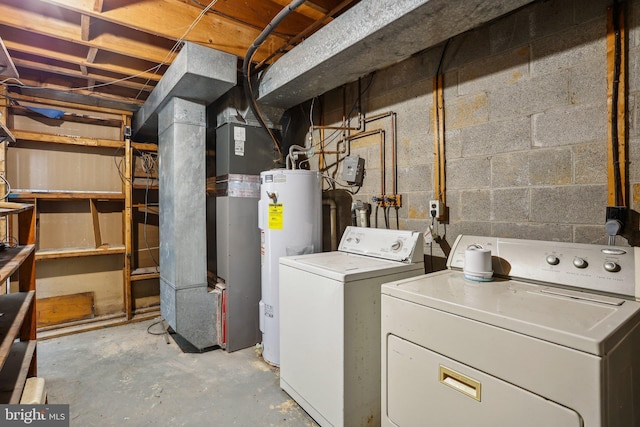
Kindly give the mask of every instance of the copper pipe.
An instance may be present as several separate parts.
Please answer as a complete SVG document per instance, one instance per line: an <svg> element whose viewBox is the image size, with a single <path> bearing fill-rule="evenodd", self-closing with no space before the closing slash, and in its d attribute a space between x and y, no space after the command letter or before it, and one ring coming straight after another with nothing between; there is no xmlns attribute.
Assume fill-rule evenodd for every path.
<svg viewBox="0 0 640 427"><path fill-rule="evenodd" d="M368 131L349 136L345 139L349 141L366 137L377 134L381 135L380 136L380 155L381 177L381 195L384 195L386 191L385 180L386 182L386 174L385 153L386 149L385 138L385 129L375 129L377 130Z"/></svg>
<svg viewBox="0 0 640 427"><path fill-rule="evenodd" d="M392 111L389 111L365 118L364 121L365 124L387 117L391 117L391 127L392 149L392 170L393 168L392 184L394 195L398 194L397 185L397 165L396 161L397 139L396 141L397 135L396 124L397 114ZM385 155L387 153L381 153L381 155ZM382 194L384 195L384 190Z"/></svg>

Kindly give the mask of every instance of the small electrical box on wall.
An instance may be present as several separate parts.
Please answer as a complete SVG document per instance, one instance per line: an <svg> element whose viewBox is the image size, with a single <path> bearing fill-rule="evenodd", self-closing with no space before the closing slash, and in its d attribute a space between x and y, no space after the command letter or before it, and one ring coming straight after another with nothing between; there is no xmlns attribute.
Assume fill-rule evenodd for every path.
<svg viewBox="0 0 640 427"><path fill-rule="evenodd" d="M342 175L342 179L352 185L356 185L361 186L363 181L364 175L364 168L365 160L357 156L346 156L344 159Z"/></svg>

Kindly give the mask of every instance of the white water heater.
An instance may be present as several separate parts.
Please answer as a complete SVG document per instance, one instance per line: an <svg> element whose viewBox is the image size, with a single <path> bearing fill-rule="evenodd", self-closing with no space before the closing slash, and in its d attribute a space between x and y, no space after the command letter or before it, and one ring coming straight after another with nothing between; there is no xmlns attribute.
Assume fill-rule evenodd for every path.
<svg viewBox="0 0 640 427"><path fill-rule="evenodd" d="M320 173L315 171L279 169L260 173L260 197L258 213L258 225L261 231L261 300L259 304L260 327L263 337L263 358L272 365L279 366L280 360L279 305L279 257L322 252L322 179Z"/></svg>

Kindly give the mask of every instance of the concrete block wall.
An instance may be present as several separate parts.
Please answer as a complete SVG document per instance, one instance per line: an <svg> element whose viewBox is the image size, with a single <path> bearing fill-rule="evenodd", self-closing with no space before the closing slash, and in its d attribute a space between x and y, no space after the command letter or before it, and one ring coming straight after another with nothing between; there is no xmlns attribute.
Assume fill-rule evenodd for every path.
<svg viewBox="0 0 640 427"><path fill-rule="evenodd" d="M531 239L605 244L604 219L607 202L607 130L606 15L610 0L550 0L536 2L500 19L450 40L442 59L445 84L446 199L449 212L449 222L437 226L440 235L445 234L444 248L461 233ZM439 45L360 80L361 89L368 88L361 98L367 116L391 110L397 113L397 136L398 190L404 203L399 211L400 228L425 230L430 223L426 204L433 198L434 137L433 132L433 80L445 46ZM632 209L640 211L640 169L636 165L640 159L640 0L628 1L629 87L629 144ZM366 181L354 198L367 201L380 190L379 140L375 136L351 142L351 153L366 158ZM358 81L324 95L325 123L340 123L344 101L349 108L357 103ZM367 125L367 130L383 127L386 131L386 189L391 192L391 145L389 121L382 120ZM632 239L618 238L617 244L635 244L631 233ZM441 248L433 246L434 255L443 255ZM338 178L340 170L330 169Z"/></svg>

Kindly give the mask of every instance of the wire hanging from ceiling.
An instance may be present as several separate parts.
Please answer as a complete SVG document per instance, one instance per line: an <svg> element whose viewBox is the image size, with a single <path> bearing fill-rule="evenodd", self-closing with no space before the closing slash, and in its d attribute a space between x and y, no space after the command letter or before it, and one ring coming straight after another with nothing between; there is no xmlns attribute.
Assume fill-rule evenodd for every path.
<svg viewBox="0 0 640 427"><path fill-rule="evenodd" d="M108 82L79 87L63 88L56 88L56 90L66 91L87 90L114 85L118 83L136 78L148 73L155 73L170 60L181 47L185 41L186 36L190 33L211 8L216 4L218 0L212 0L191 23L179 39L174 44L162 61L158 64L136 74L128 76ZM7 86L38 90L39 89L51 89L50 87L34 86L27 85L18 79L12 77L1 81L0 84L6 84ZM138 99L151 80L149 77L143 86L134 99ZM13 81L18 83L7 83Z"/></svg>
<svg viewBox="0 0 640 427"><path fill-rule="evenodd" d="M281 145L274 133L267 124L257 103L256 97L253 90L251 78L251 66L253 57L259 48L267 38L284 19L299 6L303 4L307 0L294 0L277 14L254 41L248 49L243 61L242 69L244 80L243 85L246 93L249 97L249 105L252 112L269 135L273 142L275 148L278 153L278 158L276 162L281 163L283 159Z"/></svg>

